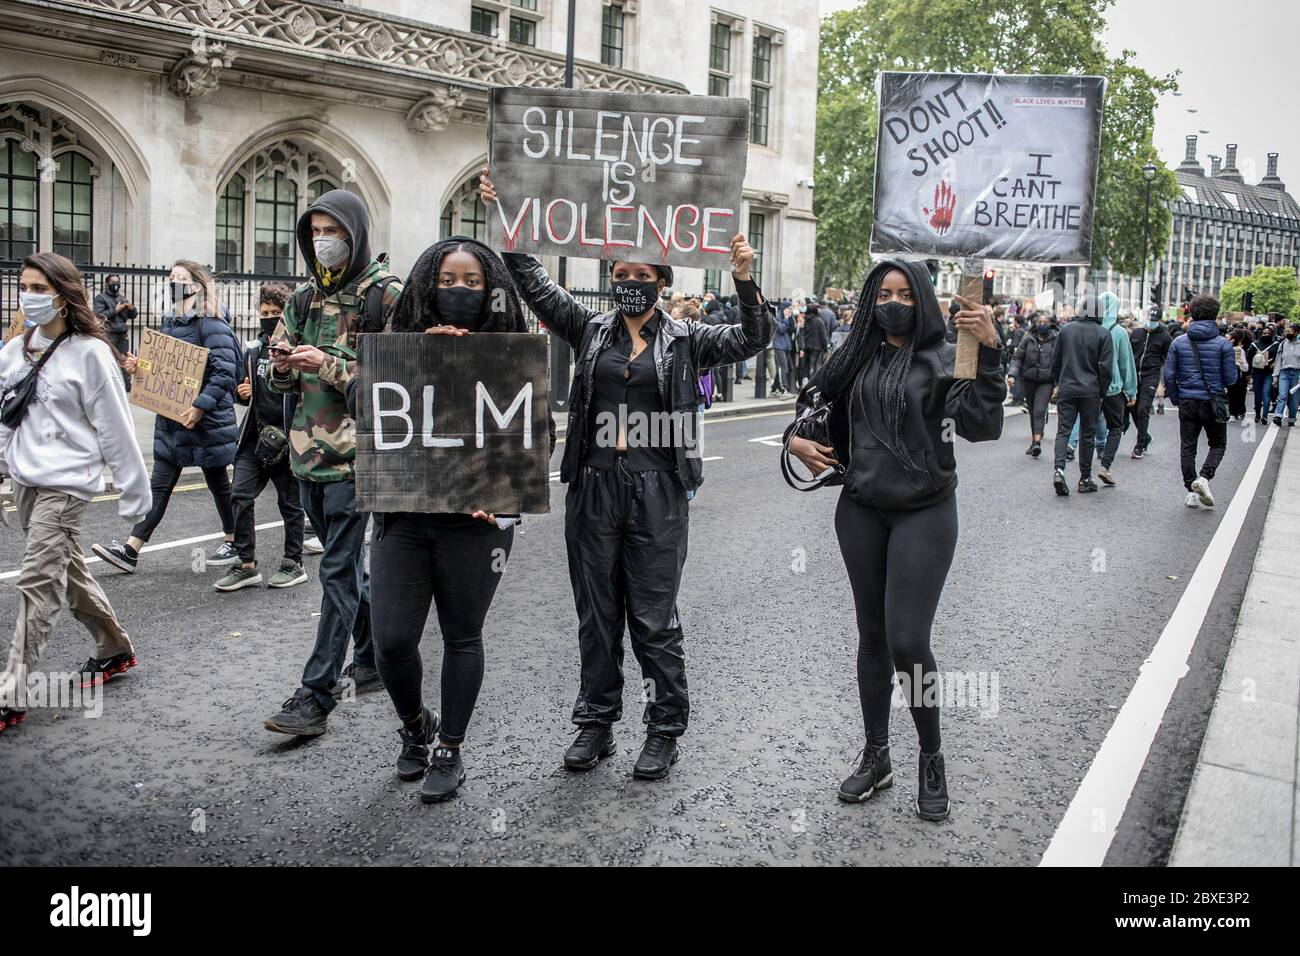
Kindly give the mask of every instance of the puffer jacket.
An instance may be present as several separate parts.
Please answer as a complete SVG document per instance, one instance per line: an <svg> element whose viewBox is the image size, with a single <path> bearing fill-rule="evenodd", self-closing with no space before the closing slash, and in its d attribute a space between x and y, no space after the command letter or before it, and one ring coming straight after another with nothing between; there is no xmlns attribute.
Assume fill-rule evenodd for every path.
<svg viewBox="0 0 1300 956"><path fill-rule="evenodd" d="M1049 383L1053 381L1052 368L1058 333L1055 328L1049 326L1048 336L1044 339L1039 339L1035 333L1027 333L1023 335L1010 363L1009 374L1012 378L1033 383Z"/></svg>
<svg viewBox="0 0 1300 956"><path fill-rule="evenodd" d="M182 318L165 313L161 333L210 350L200 390L192 405L205 413L193 430L162 416L156 417L153 449L155 457L181 467L211 468L228 466L234 461L238 431L234 409L236 384L240 369L242 347L229 324L227 311L222 307L222 317L198 316L192 311Z"/></svg>
<svg viewBox="0 0 1300 956"><path fill-rule="evenodd" d="M664 410L687 418L686 436L694 445L689 449L680 444L674 449L676 478L689 493L694 491L704 482L698 445L700 421L696 383L702 370L746 360L767 347L773 330L772 305L762 300L757 286L751 283L741 293L752 291L759 301L751 302L742 294L739 323L713 326L675 320L660 308L654 347L655 368ZM568 404L567 436L560 472L561 483L571 483L577 476L587 448L587 420L594 391L594 368L599 355L610 345L620 316L617 310L600 313L581 304L550 278L536 257L506 252L502 257L523 300L546 328L569 344L574 351L575 364Z"/></svg>
<svg viewBox="0 0 1300 956"><path fill-rule="evenodd" d="M1185 334L1174 340L1167 355L1163 373L1166 395L1174 405L1182 398L1208 400L1212 394L1223 391L1237 380L1238 374L1233 348L1230 342L1220 334L1218 326L1213 320L1201 319L1190 323ZM1191 348L1196 348L1204 373L1203 378Z"/></svg>

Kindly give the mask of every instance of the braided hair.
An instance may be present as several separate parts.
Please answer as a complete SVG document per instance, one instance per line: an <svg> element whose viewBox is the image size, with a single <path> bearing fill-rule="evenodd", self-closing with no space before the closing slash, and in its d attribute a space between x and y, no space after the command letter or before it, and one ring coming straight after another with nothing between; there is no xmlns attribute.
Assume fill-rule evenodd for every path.
<svg viewBox="0 0 1300 956"><path fill-rule="evenodd" d="M915 353L915 345L922 323L919 290L912 290L916 319L912 333L902 347L897 349L877 376L874 396L866 394L866 377L861 374L879 354L886 335L874 318L874 310L885 275L891 271L901 271L912 285L916 280L899 263L885 262L873 269L866 278L848 338L827 359L823 374L822 399L833 402L848 396L850 404L856 399L862 412L862 419L870 427L871 417L866 414L867 402L874 402L879 411L886 435L874 435L894 456L905 469L912 471L925 470L911 456L903 441L902 430L906 408L906 385Z"/></svg>
<svg viewBox="0 0 1300 956"><path fill-rule="evenodd" d="M478 259L485 278L485 291L481 332L526 332L527 328L518 294L503 261L485 245L467 237L453 236L433 244L418 258L404 284L392 317L392 329L398 332L421 332L444 321L437 308L438 271L445 256L455 252L466 252Z"/></svg>

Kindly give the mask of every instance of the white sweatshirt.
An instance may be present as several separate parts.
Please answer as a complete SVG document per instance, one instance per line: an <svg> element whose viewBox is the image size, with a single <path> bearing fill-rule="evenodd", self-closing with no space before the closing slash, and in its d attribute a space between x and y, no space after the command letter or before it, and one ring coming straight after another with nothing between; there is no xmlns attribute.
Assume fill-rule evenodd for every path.
<svg viewBox="0 0 1300 956"><path fill-rule="evenodd" d="M27 486L53 489L87 500L104 490L103 470L107 465L121 494L118 505L119 515L133 521L147 514L152 503L149 479L136 438L120 371L108 344L91 337L74 334L63 342L40 371L36 391L20 426L12 430L0 425L0 447L9 476ZM9 389L22 380L32 367L23 354L23 335L17 335L0 349L0 388ZM37 329L32 334L33 361L52 342Z"/></svg>

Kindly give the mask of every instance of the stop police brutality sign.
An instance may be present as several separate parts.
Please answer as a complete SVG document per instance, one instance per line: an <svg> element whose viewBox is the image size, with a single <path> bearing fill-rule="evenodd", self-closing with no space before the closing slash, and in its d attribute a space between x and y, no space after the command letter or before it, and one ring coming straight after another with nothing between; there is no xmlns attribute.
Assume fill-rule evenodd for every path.
<svg viewBox="0 0 1300 956"><path fill-rule="evenodd" d="M488 214L489 243L497 250L728 269L731 236L740 231L740 203L747 158L749 105L746 99L666 94L640 94L496 87L491 93L489 117L490 169L499 202Z"/></svg>
<svg viewBox="0 0 1300 956"><path fill-rule="evenodd" d="M1025 76L886 72L880 76L874 220L870 246L872 254L898 253L1080 264L1089 263L1105 79L1095 76Z"/></svg>

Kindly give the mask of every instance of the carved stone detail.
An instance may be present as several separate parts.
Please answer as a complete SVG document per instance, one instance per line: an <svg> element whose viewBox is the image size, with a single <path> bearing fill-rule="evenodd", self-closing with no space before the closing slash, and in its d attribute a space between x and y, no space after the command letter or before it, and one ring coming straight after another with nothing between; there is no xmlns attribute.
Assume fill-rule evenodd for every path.
<svg viewBox="0 0 1300 956"><path fill-rule="evenodd" d="M218 88L222 71L229 68L233 64L234 56L223 43L214 42L205 44L202 52L191 51L174 67L169 76L169 86L174 95L184 99L193 99L208 95Z"/></svg>
<svg viewBox="0 0 1300 956"><path fill-rule="evenodd" d="M419 134L444 131L452 119L452 112L460 107L464 100L464 93L459 87L447 87L421 99L411 107L406 116L406 126L411 132Z"/></svg>

